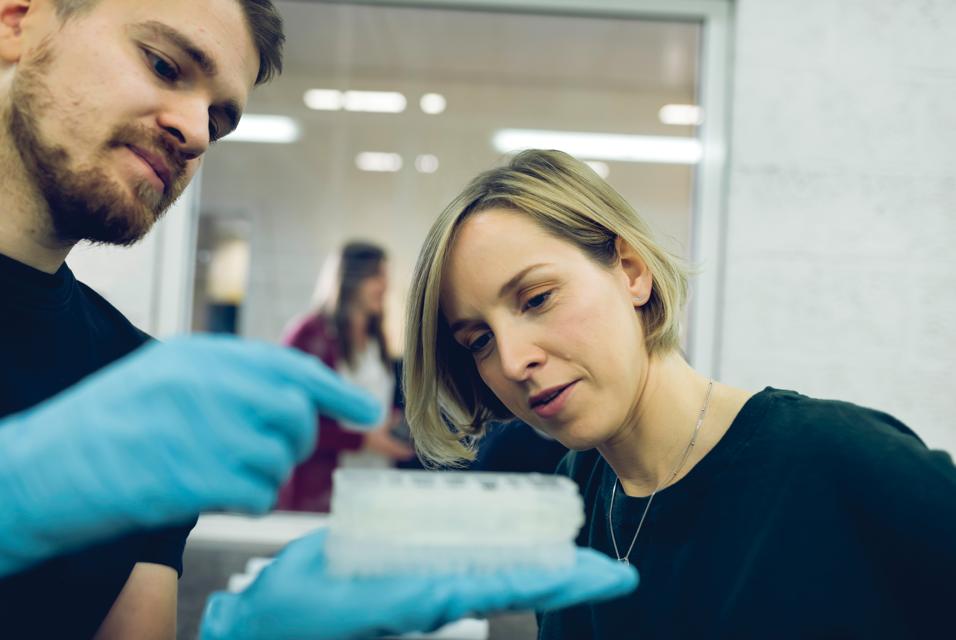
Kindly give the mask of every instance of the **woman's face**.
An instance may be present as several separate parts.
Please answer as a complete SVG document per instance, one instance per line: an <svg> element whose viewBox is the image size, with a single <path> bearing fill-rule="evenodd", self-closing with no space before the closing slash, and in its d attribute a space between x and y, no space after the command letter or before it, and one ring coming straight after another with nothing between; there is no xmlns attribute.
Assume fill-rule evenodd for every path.
<svg viewBox="0 0 956 640"><path fill-rule="evenodd" d="M374 274L362 280L358 287L355 299L360 309L365 313L375 315L380 315L384 312L385 296L387 285L386 267L384 262L381 262L378 271Z"/></svg>
<svg viewBox="0 0 956 640"><path fill-rule="evenodd" d="M645 267L622 260L609 268L598 264L576 246L551 235L524 214L494 208L472 216L462 224L452 245L441 288L441 308L457 342L471 352L482 380L515 416L555 437L567 447L579 450L593 447L612 438L633 421L637 395L646 369L647 357L640 323L632 297L649 294L651 282Z"/></svg>

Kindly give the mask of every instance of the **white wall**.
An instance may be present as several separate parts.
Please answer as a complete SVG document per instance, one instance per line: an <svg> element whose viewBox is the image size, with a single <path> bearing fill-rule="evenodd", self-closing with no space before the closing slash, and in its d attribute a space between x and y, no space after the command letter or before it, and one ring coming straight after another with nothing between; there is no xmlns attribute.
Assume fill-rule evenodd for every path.
<svg viewBox="0 0 956 640"><path fill-rule="evenodd" d="M296 117L304 130L301 141L290 146L223 142L210 150L205 163L202 193L202 214L244 218L251 223L251 267L248 292L242 308L241 335L276 342L290 319L308 309L319 269L328 254L348 239L359 238L382 244L389 254L390 288L386 314L391 348L401 347L401 324L406 294L420 246L436 216L466 183L481 171L500 163L501 155L490 145L494 131L503 127L593 131L641 132L656 135L693 135L684 128L663 126L657 119L657 110L666 103L693 101L692 86L679 90L607 89L562 85L541 87L496 84L494 79L470 82L443 80L437 86L452 107L438 118L410 111L398 116L336 112L309 112L302 103L301 94L311 86L335 86L335 80L290 73L253 93L247 113L281 113ZM686 165L611 163L609 181L645 216L674 252L687 255L694 167ZM436 174L420 175L411 165L394 174L364 173L354 167L355 154L369 149L402 152L408 166L417 153L435 153L442 163ZM360 77L352 82L359 86L383 87L413 96L424 93L422 83L399 77L383 80Z"/></svg>
<svg viewBox="0 0 956 640"><path fill-rule="evenodd" d="M822 397L836 397L883 409L905 421L931 445L956 452L956 319L956 160L956 1L943 0L743 0L737 3L726 263L726 292L721 365L723 380L756 389L768 384Z"/></svg>
<svg viewBox="0 0 956 640"><path fill-rule="evenodd" d="M195 236L198 217L198 177L143 240L129 248L82 244L73 249L67 261L77 278L101 294L124 314L134 325L156 337L164 337L188 331L195 255Z"/></svg>

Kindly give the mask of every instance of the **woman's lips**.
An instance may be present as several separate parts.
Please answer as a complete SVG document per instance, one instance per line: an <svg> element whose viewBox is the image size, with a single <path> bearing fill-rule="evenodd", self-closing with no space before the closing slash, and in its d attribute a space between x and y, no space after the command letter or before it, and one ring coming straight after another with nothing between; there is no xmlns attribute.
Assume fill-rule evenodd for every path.
<svg viewBox="0 0 956 640"><path fill-rule="evenodd" d="M536 400L543 395L539 394L532 400L531 407L535 414L543 418L550 418L555 416L562 411L566 404L577 383L577 380L559 389L561 390L544 402Z"/></svg>

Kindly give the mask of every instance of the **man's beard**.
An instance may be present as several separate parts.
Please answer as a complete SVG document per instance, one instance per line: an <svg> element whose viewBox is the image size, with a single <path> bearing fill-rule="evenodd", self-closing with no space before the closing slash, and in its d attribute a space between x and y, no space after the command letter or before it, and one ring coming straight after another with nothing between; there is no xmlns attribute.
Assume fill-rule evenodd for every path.
<svg viewBox="0 0 956 640"><path fill-rule="evenodd" d="M185 160L163 131L151 131L143 125L129 124L115 128L100 152L92 155L94 162L88 167L76 167L68 151L62 146L51 144L41 138L38 121L50 108L55 98L42 79L53 58L49 45L39 48L31 60L21 62L11 90L11 110L7 123L26 170L46 201L56 239L64 243L74 243L82 240L119 245L130 245L141 239L179 196L188 183L185 173ZM170 170L171 180L164 193L160 193L145 179L135 186L132 194L96 164L95 160L110 161L108 156L128 145L150 151L164 159Z"/></svg>

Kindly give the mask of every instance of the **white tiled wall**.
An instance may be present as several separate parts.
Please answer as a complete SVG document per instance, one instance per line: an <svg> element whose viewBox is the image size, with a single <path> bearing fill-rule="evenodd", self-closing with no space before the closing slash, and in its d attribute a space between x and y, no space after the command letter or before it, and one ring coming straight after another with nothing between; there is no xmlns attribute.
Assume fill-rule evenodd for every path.
<svg viewBox="0 0 956 640"><path fill-rule="evenodd" d="M956 157L956 2L952 0L742 0L737 4L727 240L727 277L721 368L723 380L752 388L773 385L817 396L845 399L887 410L907 423L931 445L956 453Z"/></svg>
<svg viewBox="0 0 956 640"><path fill-rule="evenodd" d="M82 243L73 249L67 261L77 278L102 295L140 329L158 338L166 338L176 334L188 332L189 302L192 296L193 265L195 260L195 229L198 212L199 193L195 183L189 187L143 240L131 247L117 247Z"/></svg>

